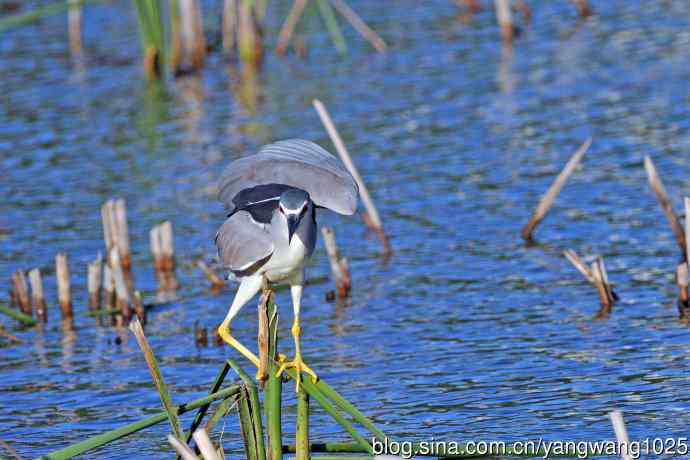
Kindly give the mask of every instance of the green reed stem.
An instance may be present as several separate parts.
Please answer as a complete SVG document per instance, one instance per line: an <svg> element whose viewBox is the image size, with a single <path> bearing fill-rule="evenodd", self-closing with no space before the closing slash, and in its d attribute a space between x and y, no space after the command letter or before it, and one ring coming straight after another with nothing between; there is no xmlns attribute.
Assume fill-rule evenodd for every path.
<svg viewBox="0 0 690 460"><path fill-rule="evenodd" d="M322 17L336 49L340 54L347 54L347 44L342 34L332 7L329 0L317 0L317 4Z"/></svg>
<svg viewBox="0 0 690 460"><path fill-rule="evenodd" d="M300 388L297 395L297 422L296 445L296 460L310 460L309 439L309 394L302 388Z"/></svg>
<svg viewBox="0 0 690 460"><path fill-rule="evenodd" d="M251 411L249 403L250 395L245 385L243 388L242 395L238 402L238 411L240 422L242 437L244 442L245 452L247 460L258 460L256 440L254 433L254 428Z"/></svg>
<svg viewBox="0 0 690 460"><path fill-rule="evenodd" d="M266 422L268 443L267 460L282 460L282 435L281 416L282 394L282 378L276 375L278 368L275 362L278 354L278 317L277 308L274 301L274 296L270 295L269 300L266 306L267 310L266 314L269 319L269 344L268 349L269 357L268 374L264 389L264 410Z"/></svg>
<svg viewBox="0 0 690 460"><path fill-rule="evenodd" d="M220 402L213 413L209 418L204 425L204 429L209 433L228 412L231 406L231 403L236 403L238 398L227 398Z"/></svg>
<svg viewBox="0 0 690 460"><path fill-rule="evenodd" d="M145 335L142 326L138 319L134 319L130 324L129 328L133 333L143 353L154 383L158 392L162 403L168 415L173 435L178 439L184 439L182 430L168 390L161 373L156 359Z"/></svg>
<svg viewBox="0 0 690 460"><path fill-rule="evenodd" d="M317 387L316 384L312 383L309 377L302 379L302 386L306 392L318 402L329 415L347 431L367 453L373 454L372 446L368 442L353 426L350 421L343 417L338 410ZM297 374L295 369L291 368L286 370L293 380L296 380Z"/></svg>
<svg viewBox="0 0 690 460"><path fill-rule="evenodd" d="M263 429L261 417L261 408L257 386L254 381L239 365L234 359L228 359L227 362L238 374L245 384L248 395L248 401L252 424L252 430L255 441L256 449L256 453L258 460L266 460L266 451L264 441Z"/></svg>
<svg viewBox="0 0 690 460"><path fill-rule="evenodd" d="M24 326L33 326L37 324L37 321L32 318L32 317L21 312L0 304L0 312L16 320L21 322Z"/></svg>
<svg viewBox="0 0 690 460"><path fill-rule="evenodd" d="M110 431L92 437L78 443L53 452L41 457L41 459L48 460L66 460L82 454L88 451L104 445L126 436L162 422L168 419L168 412L161 412L147 418L131 423ZM232 385L217 392L175 407L174 410L176 414L180 415L198 408L217 400L227 399L237 395L240 391L240 385Z"/></svg>
<svg viewBox="0 0 690 460"><path fill-rule="evenodd" d="M189 444L192 438L194 432L200 425L203 418L210 407L210 403L199 408L189 429L186 433L186 443ZM225 379L230 367L228 363L224 363L216 377L212 386L208 394L212 394L218 391ZM179 454L178 456L175 458L179 458Z"/></svg>
<svg viewBox="0 0 690 460"><path fill-rule="evenodd" d="M380 441L384 441L387 437L385 433L376 427L377 426L351 403L340 395L340 394L324 381L321 379L317 381L316 386L323 394L335 402L339 407L352 416L354 420L370 431Z"/></svg>

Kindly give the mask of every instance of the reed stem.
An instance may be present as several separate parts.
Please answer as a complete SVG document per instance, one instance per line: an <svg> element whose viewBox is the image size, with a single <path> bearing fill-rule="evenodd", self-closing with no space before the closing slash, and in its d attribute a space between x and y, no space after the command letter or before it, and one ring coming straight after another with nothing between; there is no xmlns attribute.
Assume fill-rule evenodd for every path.
<svg viewBox="0 0 690 460"><path fill-rule="evenodd" d="M0 304L0 312L20 322L26 326L33 326L37 324L37 321L32 318L32 317L14 309L10 308L5 305Z"/></svg>
<svg viewBox="0 0 690 460"><path fill-rule="evenodd" d="M88 451L104 445L121 438L164 421L168 419L168 412L164 411L138 421L131 423L110 431L92 437L78 443L53 452L46 455L40 458L47 460L66 460L82 454ZM208 405L217 400L224 400L236 396L240 391L240 385L232 385L217 392L175 407L172 409L176 414L180 415L203 406Z"/></svg>
<svg viewBox="0 0 690 460"><path fill-rule="evenodd" d="M278 356L278 313L272 294L269 292L266 301L262 303L266 315L269 319L269 342L268 346L269 362L264 390L264 412L266 421L268 446L267 455L268 460L282 460L282 435L281 416L282 394L282 378L276 375L278 367L275 363Z"/></svg>
<svg viewBox="0 0 690 460"><path fill-rule="evenodd" d="M328 0L316 0L319 11L322 17L336 49L341 54L347 54L347 44L343 36L332 8Z"/></svg>
<svg viewBox="0 0 690 460"><path fill-rule="evenodd" d="M253 429L253 424L251 410L249 406L249 395L246 386L243 386L242 395L238 402L238 411L240 422L241 432L244 444L245 454L247 460L258 460L256 440Z"/></svg>
<svg viewBox="0 0 690 460"><path fill-rule="evenodd" d="M532 235L534 230L544 217L549 210L568 179L578 165L591 144L592 139L588 138L571 157L542 198L528 222L522 230L521 234L524 240L528 241L532 241Z"/></svg>
<svg viewBox="0 0 690 460"><path fill-rule="evenodd" d="M309 441L309 394L300 387L297 394L297 419L296 442L296 460L310 460Z"/></svg>
<svg viewBox="0 0 690 460"><path fill-rule="evenodd" d="M646 155L644 161L644 166L648 176L649 184L656 196L662 208L671 227L677 242L682 252L684 260L687 260L685 233L675 212L662 181L650 156Z"/></svg>
<svg viewBox="0 0 690 460"><path fill-rule="evenodd" d="M343 141L324 104L319 99L313 99L313 105L319 116L340 158L357 183L362 201L366 209L365 222L369 227L376 231L384 246L384 255L389 255L391 252L391 248L384 230L380 217L367 188L352 159Z"/></svg>
<svg viewBox="0 0 690 460"><path fill-rule="evenodd" d="M183 439L183 434L176 411L167 388L155 357L142 328L141 324L136 317L130 324L129 328L135 336L138 343L143 353L154 383L158 391L162 403L168 415L169 420L174 437L178 439Z"/></svg>
<svg viewBox="0 0 690 460"><path fill-rule="evenodd" d="M33 306L36 313L36 318L40 321L45 323L47 320L47 307L44 294L41 272L38 268L34 268L29 273L29 277Z"/></svg>
<svg viewBox="0 0 690 460"><path fill-rule="evenodd" d="M266 460L266 454L261 416L261 408L257 386L251 378L234 359L228 359L227 362L235 371L245 384L248 407L251 424L251 434L254 440L254 448L257 460Z"/></svg>
<svg viewBox="0 0 690 460"><path fill-rule="evenodd" d="M188 444L191 441L193 434L200 425L210 406L210 403L200 407L191 424L189 429L186 434L185 439ZM229 364L225 362L216 377L208 393L211 394L216 393L219 389L224 381L230 368Z"/></svg>
<svg viewBox="0 0 690 460"><path fill-rule="evenodd" d="M330 0L335 9L351 24L356 31L376 49L380 53L385 52L387 46L384 40L362 20L360 16L347 4L345 0Z"/></svg>

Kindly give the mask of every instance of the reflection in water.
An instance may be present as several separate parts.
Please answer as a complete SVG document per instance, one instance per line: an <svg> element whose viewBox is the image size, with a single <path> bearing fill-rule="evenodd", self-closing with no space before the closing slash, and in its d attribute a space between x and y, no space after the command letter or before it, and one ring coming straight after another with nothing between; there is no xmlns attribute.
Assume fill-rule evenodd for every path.
<svg viewBox="0 0 690 460"><path fill-rule="evenodd" d="M188 135L187 142L193 144L205 143L211 141L211 136L207 133L200 132L200 127L204 112L204 103L205 95L202 78L200 73L193 73L176 79L175 81L178 95L183 109L181 113L181 121Z"/></svg>

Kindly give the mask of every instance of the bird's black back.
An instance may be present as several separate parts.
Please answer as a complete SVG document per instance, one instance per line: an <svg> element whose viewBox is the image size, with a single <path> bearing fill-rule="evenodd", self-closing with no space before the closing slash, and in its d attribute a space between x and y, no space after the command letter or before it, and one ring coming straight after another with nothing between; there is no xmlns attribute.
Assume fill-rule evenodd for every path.
<svg viewBox="0 0 690 460"><path fill-rule="evenodd" d="M233 197L232 202L234 206L228 217L241 210L249 212L255 221L266 224L270 223L273 213L278 206L281 194L287 190L297 188L282 184L271 183L259 185L242 190Z"/></svg>

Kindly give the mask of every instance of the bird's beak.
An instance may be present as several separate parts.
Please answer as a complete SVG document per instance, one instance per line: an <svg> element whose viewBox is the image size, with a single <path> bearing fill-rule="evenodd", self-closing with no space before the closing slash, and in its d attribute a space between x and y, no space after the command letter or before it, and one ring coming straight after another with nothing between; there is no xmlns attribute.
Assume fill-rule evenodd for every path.
<svg viewBox="0 0 690 460"><path fill-rule="evenodd" d="M300 216L298 215L287 215L288 234L289 237L288 240L290 244L292 237L296 230L299 224L300 220Z"/></svg>

